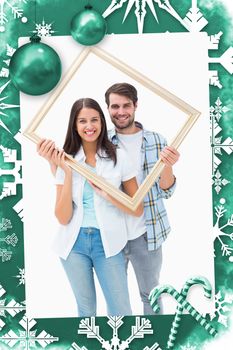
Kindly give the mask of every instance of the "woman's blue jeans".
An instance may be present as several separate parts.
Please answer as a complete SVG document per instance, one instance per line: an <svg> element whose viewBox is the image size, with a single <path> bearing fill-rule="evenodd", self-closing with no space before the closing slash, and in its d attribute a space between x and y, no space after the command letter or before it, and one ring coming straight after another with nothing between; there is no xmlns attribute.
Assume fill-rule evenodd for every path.
<svg viewBox="0 0 233 350"><path fill-rule="evenodd" d="M93 270L94 269L103 292L107 305L108 315L112 316L125 315L132 315L129 297L125 263L123 253L121 252L114 256L107 258L105 256L99 229L90 227L88 228L81 228L77 239L67 259L67 260L60 259L62 263L67 275L77 302L78 312L78 316L83 317L96 316L96 294Z"/></svg>

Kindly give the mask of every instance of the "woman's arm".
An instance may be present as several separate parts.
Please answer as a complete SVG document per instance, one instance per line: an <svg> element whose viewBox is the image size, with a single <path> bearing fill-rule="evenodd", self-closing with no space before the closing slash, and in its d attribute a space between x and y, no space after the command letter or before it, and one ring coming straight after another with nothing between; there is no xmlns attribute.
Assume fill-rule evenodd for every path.
<svg viewBox="0 0 233 350"><path fill-rule="evenodd" d="M53 161L55 165L61 167L63 170L65 174L65 178L64 183L63 185L57 185L57 191L55 209L55 215L60 223L64 225L65 225L69 222L72 217L73 213L72 196L72 171L70 167L66 165L64 158L65 158L65 154L64 151L57 151L53 156Z"/></svg>
<svg viewBox="0 0 233 350"><path fill-rule="evenodd" d="M105 192L93 184L91 182L91 185L97 193L110 202L119 209L123 211L128 214L135 216L141 216L143 213L143 205L141 202L140 204L135 211L132 210L127 207ZM135 177L123 182L122 181L123 188L125 193L128 194L131 198L135 194L138 188L136 177Z"/></svg>

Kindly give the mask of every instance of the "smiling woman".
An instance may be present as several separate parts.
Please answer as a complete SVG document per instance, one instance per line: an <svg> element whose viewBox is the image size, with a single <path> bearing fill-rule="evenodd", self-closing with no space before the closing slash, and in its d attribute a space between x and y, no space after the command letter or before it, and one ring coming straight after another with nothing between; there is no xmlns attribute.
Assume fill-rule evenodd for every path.
<svg viewBox="0 0 233 350"><path fill-rule="evenodd" d="M78 306L78 317L96 316L96 295L93 274L93 269L97 276L106 300L109 315L131 315L131 310L127 282L124 258L122 250L127 242L127 232L125 218L118 208L134 215L141 215L143 211L141 204L136 211L132 212L103 191L90 185L84 178L74 172L65 162L65 152L74 157L97 173L113 178L118 177L118 187L122 185L126 193L133 196L138 188L134 172L129 160L122 150L117 150L108 138L105 117L99 105L95 100L88 98L83 98L76 101L72 107L63 150L58 150L53 143L44 140L38 145L39 154L44 154L45 158L49 160L53 167L58 167L56 174L57 196L56 194L55 214L61 226L55 240L54 249L60 258L72 288ZM46 149L44 143L52 146ZM112 281L113 274L118 277ZM97 191L97 197L92 189ZM119 231L116 236L116 226ZM107 201L114 205L108 205Z"/></svg>

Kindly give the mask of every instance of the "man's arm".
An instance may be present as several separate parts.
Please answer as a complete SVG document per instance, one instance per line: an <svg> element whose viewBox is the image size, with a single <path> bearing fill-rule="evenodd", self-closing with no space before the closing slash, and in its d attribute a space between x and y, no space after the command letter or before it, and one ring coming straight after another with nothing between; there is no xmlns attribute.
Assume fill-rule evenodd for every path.
<svg viewBox="0 0 233 350"><path fill-rule="evenodd" d="M49 163L52 174L55 176L57 168L57 166L53 160L53 158L54 152L58 152L57 151L54 141L45 139L42 139L37 145L37 151L39 155L46 159Z"/></svg>
<svg viewBox="0 0 233 350"><path fill-rule="evenodd" d="M175 182L175 178L173 174L173 170L172 167L179 159L180 155L178 151L173 147L169 146L167 146L163 148L164 149L160 152L160 156L165 165L164 169L161 173L160 178L159 185L161 189L166 190L170 188L174 183Z"/></svg>

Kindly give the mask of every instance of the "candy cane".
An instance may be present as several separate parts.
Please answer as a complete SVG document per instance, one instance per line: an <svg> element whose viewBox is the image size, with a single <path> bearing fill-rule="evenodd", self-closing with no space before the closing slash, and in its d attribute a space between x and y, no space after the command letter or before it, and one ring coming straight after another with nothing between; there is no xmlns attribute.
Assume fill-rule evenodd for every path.
<svg viewBox="0 0 233 350"><path fill-rule="evenodd" d="M160 308L158 304L158 299L162 293L167 293L173 296L182 307L183 308L187 310L191 316L195 318L198 323L205 328L205 329L210 335L215 336L216 336L217 332L206 320L205 318L201 316L201 314L196 311L190 303L186 301L182 294L178 293L176 289L173 287L169 285L165 285L161 286L158 286L153 289L150 293L149 297L150 303L152 307L155 312L159 312Z"/></svg>
<svg viewBox="0 0 233 350"><path fill-rule="evenodd" d="M198 285L202 285L204 289L205 294L204 295L208 298L210 299L211 297L212 292L212 288L209 282L206 278L199 276L197 277L191 278L187 280L184 286L181 291L182 296L186 299L189 291L192 286L196 284ZM174 346L179 327L180 326L181 316L183 313L183 307L179 304L177 307L175 317L173 321L172 326L167 344L167 349L172 349Z"/></svg>

